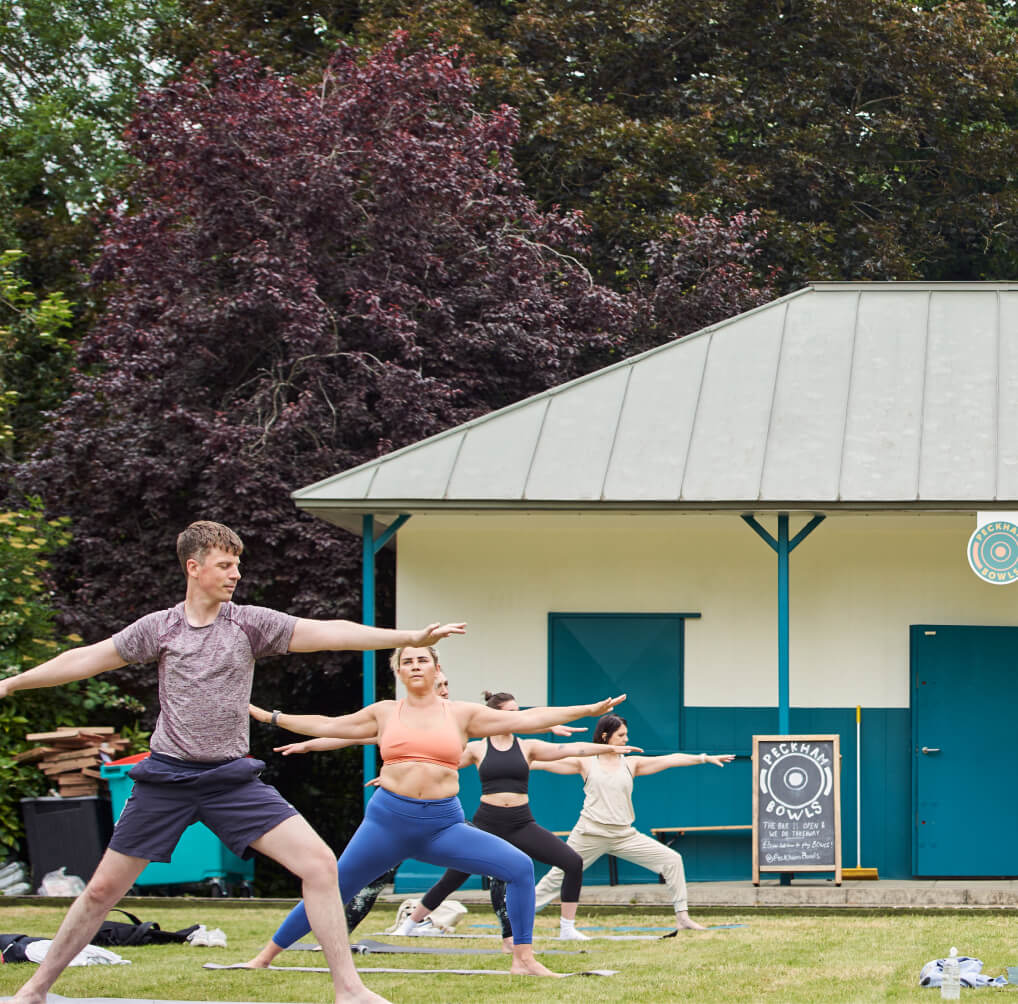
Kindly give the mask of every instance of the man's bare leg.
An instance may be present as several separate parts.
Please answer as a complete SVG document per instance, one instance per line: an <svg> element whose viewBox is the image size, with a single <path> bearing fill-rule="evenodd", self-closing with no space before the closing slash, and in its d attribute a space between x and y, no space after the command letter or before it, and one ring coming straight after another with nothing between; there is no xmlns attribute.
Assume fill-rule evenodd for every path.
<svg viewBox="0 0 1018 1004"><path fill-rule="evenodd" d="M17 1004L44 1004L47 993L71 960L87 945L98 930L107 914L128 891L148 863L146 859L129 856L107 849L85 889L75 900L69 909L43 961L12 999Z"/></svg>
<svg viewBox="0 0 1018 1004"><path fill-rule="evenodd" d="M386 1001L364 985L354 965L347 934L345 918L339 890L335 855L302 816L293 816L275 827L252 844L254 849L274 859L302 880L304 903L309 922L324 953L334 984L337 1004L373 1004ZM276 954L283 949L270 942Z"/></svg>

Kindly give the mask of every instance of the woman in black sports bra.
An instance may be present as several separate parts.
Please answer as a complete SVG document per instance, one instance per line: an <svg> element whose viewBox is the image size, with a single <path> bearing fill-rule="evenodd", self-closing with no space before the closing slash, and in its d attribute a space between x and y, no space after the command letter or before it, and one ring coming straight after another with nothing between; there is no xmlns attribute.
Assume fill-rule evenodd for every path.
<svg viewBox="0 0 1018 1004"><path fill-rule="evenodd" d="M587 936L575 929L575 918L582 881L583 865L581 856L552 833L537 824L529 808L528 784L531 762L610 753L624 754L641 751L634 747L618 747L582 742L555 744L533 739L520 740L511 732L468 743L459 764L461 768L473 764L477 766L482 786L480 803L472 821L474 827L499 836L537 861L560 868L565 874L561 896L560 938L567 940L587 940ZM467 880L469 874L451 869L422 897L421 903L396 931L400 934L428 933L429 927L418 928L430 912ZM491 886L492 905L502 924L502 935L507 948L511 947L512 932L505 907L505 885L493 880ZM518 712L519 706L512 694L484 692L488 708Z"/></svg>

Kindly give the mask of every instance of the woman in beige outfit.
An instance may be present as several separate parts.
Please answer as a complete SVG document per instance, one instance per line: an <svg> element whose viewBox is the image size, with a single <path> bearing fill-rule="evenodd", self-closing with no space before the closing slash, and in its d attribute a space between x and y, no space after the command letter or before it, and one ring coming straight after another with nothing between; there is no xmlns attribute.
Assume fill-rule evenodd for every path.
<svg viewBox="0 0 1018 1004"><path fill-rule="evenodd" d="M732 754L719 755L675 753L661 756L618 756L607 754L585 758L574 757L548 762L533 762L530 768L561 774L580 774L584 780L585 801L578 820L566 841L582 858L586 869L605 853L629 861L661 874L672 896L677 929L705 929L689 917L683 861L679 853L635 829L632 799L633 781L636 776L652 774L674 767L710 764L721 767L735 758ZM592 742L618 746L628 745L627 723L620 715L608 714L598 720ZM564 872L554 867L536 886L536 905L539 910L559 894Z"/></svg>

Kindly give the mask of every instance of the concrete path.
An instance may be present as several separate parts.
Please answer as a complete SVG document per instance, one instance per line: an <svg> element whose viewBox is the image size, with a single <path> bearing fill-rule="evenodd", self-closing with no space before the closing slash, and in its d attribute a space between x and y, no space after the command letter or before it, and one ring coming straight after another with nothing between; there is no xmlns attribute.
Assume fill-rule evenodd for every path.
<svg viewBox="0 0 1018 1004"><path fill-rule="evenodd" d="M792 885L782 886L777 878L769 878L755 886L749 881L727 882L690 882L688 886L690 910L708 907L831 907L891 909L896 908L980 908L987 909L1018 908L1018 880L949 879L883 880L845 880L839 888L831 879L793 879ZM648 883L627 885L586 885L581 893L581 905L627 906L631 905L668 907L670 902L665 885ZM481 890L460 890L455 897L466 903L489 904L488 893ZM380 896L384 901L398 903L415 894Z"/></svg>

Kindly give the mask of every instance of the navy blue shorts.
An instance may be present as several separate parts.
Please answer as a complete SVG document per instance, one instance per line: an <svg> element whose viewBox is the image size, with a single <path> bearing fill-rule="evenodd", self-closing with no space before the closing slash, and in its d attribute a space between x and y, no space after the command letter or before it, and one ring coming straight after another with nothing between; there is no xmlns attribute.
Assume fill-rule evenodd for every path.
<svg viewBox="0 0 1018 1004"><path fill-rule="evenodd" d="M250 845L281 822L299 812L273 788L258 778L266 763L249 757L212 764L190 762L154 753L131 769L128 775L135 781L134 786L115 827L108 847L122 854L167 864L182 833L193 822L202 822L234 853L245 859L254 855Z"/></svg>

